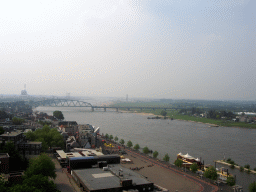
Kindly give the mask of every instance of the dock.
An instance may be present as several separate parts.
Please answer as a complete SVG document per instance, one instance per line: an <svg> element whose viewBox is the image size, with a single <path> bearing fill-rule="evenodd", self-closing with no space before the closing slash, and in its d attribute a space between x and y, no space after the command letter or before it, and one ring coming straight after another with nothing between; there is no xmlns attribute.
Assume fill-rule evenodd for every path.
<svg viewBox="0 0 256 192"><path fill-rule="evenodd" d="M222 160L215 160L214 162L225 165L230 166L233 164L230 164ZM256 174L256 171L250 169L250 173L255 174ZM240 169L240 166L234 165L235 168ZM245 170L243 171L248 172L248 169L246 168L243 169Z"/></svg>

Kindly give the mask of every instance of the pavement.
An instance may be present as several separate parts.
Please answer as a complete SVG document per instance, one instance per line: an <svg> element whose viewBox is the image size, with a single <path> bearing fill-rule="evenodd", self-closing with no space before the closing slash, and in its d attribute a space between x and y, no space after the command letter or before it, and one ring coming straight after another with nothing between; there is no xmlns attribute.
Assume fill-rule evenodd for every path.
<svg viewBox="0 0 256 192"><path fill-rule="evenodd" d="M67 172L65 171L67 170L62 168L56 158L52 157L52 161L55 163L55 167L56 173L57 176L55 180L53 180L56 185L57 189L61 191L62 192L79 192L81 191L75 183L72 178L69 178Z"/></svg>
<svg viewBox="0 0 256 192"><path fill-rule="evenodd" d="M123 155L132 160L135 164L121 164L125 167L129 168L144 167L139 170L134 170L139 172L140 174L144 176L149 180L160 186L172 191L178 190L180 192L214 192L218 191L218 187L186 173L171 167L172 166L150 157L146 155L126 148L127 155Z"/></svg>

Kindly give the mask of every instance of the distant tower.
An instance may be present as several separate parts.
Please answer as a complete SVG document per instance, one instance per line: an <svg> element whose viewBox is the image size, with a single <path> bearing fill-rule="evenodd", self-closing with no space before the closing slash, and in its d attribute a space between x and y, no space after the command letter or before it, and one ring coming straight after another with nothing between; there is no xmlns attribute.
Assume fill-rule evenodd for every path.
<svg viewBox="0 0 256 192"><path fill-rule="evenodd" d="M128 102L128 93L126 96L126 102Z"/></svg>
<svg viewBox="0 0 256 192"><path fill-rule="evenodd" d="M24 88L25 89L21 91L21 95L23 96L27 96L26 85L25 83Z"/></svg>

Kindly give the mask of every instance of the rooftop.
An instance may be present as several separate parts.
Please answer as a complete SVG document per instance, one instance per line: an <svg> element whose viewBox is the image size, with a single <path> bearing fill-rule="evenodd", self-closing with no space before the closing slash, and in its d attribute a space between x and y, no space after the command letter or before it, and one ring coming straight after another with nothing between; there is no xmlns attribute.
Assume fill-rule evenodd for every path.
<svg viewBox="0 0 256 192"><path fill-rule="evenodd" d="M0 135L6 137L13 136L17 136L23 133L23 132L19 130L15 130L17 131L8 132L4 134Z"/></svg>
<svg viewBox="0 0 256 192"><path fill-rule="evenodd" d="M108 189L120 188L122 187L120 183L123 180L132 180L132 184L135 185L153 185L153 183L148 181L144 177L133 171L129 169L125 168L118 164L114 164L110 166L109 165L109 170L105 171L101 168L95 168L83 169L73 170L74 173L79 177L81 182L89 189L89 191Z"/></svg>

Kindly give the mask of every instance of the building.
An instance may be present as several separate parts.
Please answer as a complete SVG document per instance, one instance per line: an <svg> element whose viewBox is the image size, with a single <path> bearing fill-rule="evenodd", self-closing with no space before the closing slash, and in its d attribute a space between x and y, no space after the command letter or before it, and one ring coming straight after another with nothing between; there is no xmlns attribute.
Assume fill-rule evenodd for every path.
<svg viewBox="0 0 256 192"><path fill-rule="evenodd" d="M38 155L41 153L42 149L42 142L37 142L27 141L25 136L22 131L18 130L15 131L9 132L8 132L4 134L0 135L0 141L4 144L7 142L13 142L16 148L19 150L20 154L25 155Z"/></svg>
<svg viewBox="0 0 256 192"><path fill-rule="evenodd" d="M7 153L0 153L0 173L5 173L5 174L9 173L9 154Z"/></svg>
<svg viewBox="0 0 256 192"><path fill-rule="evenodd" d="M59 122L59 130L63 132L66 132L69 136L73 136L77 134L78 130L78 125L76 121L61 121L63 122Z"/></svg>
<svg viewBox="0 0 256 192"><path fill-rule="evenodd" d="M0 135L0 141L2 141L2 143L8 142L9 141L13 142L15 146L16 146L21 143L26 141L25 135L23 135L23 132L19 130L13 130L15 131L5 133L5 134Z"/></svg>
<svg viewBox="0 0 256 192"><path fill-rule="evenodd" d="M42 149L42 142L27 141L22 143L21 142L18 146L18 150L20 151L20 154L27 155L39 155L41 153Z"/></svg>
<svg viewBox="0 0 256 192"><path fill-rule="evenodd" d="M131 170L121 166L120 164L112 164L107 167L103 167L83 169L76 169L71 171L71 174L75 181L82 191L93 192L105 192L112 191L121 192L125 190L133 190L142 192L149 191L154 191L154 184L146 179L146 178Z"/></svg>

